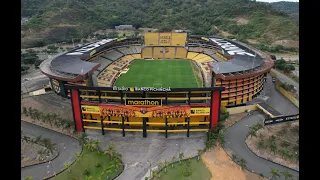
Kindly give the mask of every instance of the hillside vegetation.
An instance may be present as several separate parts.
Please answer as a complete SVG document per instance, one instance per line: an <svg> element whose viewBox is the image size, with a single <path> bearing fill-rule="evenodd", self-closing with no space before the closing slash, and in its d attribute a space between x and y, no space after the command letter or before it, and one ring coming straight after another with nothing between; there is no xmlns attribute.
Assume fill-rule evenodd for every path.
<svg viewBox="0 0 320 180"><path fill-rule="evenodd" d="M270 3L271 6L291 16L298 22L299 22L299 3L297 2L291 2L282 1L278 2Z"/></svg>
<svg viewBox="0 0 320 180"><path fill-rule="evenodd" d="M30 21L22 25L22 46L33 46L68 40L72 38L81 38L86 37L97 30L111 28L117 25L124 24L132 24L135 28L146 27L158 28L161 31L170 31L173 29L178 29L191 30L191 34L212 35L224 35L244 41L250 39L254 39L259 43L270 44L278 40L288 40L299 41L299 31L298 24L288 15L273 8L269 4L243 0L129 0L57 0L53 1L49 0L21 0L21 11L22 17L29 17Z"/></svg>

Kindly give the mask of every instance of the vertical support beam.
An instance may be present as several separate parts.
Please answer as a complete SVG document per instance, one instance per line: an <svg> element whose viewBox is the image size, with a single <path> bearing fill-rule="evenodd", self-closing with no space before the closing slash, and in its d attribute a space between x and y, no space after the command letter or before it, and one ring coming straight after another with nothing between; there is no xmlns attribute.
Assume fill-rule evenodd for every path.
<svg viewBox="0 0 320 180"><path fill-rule="evenodd" d="M168 121L166 116L165 121L165 136L167 139L168 135Z"/></svg>
<svg viewBox="0 0 320 180"><path fill-rule="evenodd" d="M189 137L189 133L190 125L190 118L188 118L190 117L186 118L187 120L187 124L188 122L187 127L187 137Z"/></svg>
<svg viewBox="0 0 320 180"><path fill-rule="evenodd" d="M121 101L121 102L119 103L124 104L123 97L123 91L120 91Z"/></svg>
<svg viewBox="0 0 320 180"><path fill-rule="evenodd" d="M211 122L210 124L211 128L217 126L219 121L220 121L220 114L221 98L221 92L219 91L214 91L213 93L212 91L211 100L211 110L210 114L211 118L210 120Z"/></svg>
<svg viewBox="0 0 320 180"><path fill-rule="evenodd" d="M143 117L143 137L147 137L146 127L146 123L147 119L146 117Z"/></svg>
<svg viewBox="0 0 320 180"><path fill-rule="evenodd" d="M190 99L191 101L190 95L191 97L191 91L189 91L188 94L188 105L190 105Z"/></svg>
<svg viewBox="0 0 320 180"><path fill-rule="evenodd" d="M104 119L101 115L100 113L101 128L102 134L103 136L105 134L104 130L104 126L103 119ZM101 102L101 93L98 89L98 95L99 105Z"/></svg>
<svg viewBox="0 0 320 180"><path fill-rule="evenodd" d="M82 119L81 109L79 95L79 91L74 89L72 89L70 90L72 106L74 120L75 124L75 128L77 132L81 132L82 131L84 132L83 124Z"/></svg>
<svg viewBox="0 0 320 180"><path fill-rule="evenodd" d="M125 130L124 117L122 117L122 134L124 138L125 136Z"/></svg>
<svg viewBox="0 0 320 180"><path fill-rule="evenodd" d="M165 100L165 104L168 105L168 93L169 92L165 91L165 97L166 95Z"/></svg>

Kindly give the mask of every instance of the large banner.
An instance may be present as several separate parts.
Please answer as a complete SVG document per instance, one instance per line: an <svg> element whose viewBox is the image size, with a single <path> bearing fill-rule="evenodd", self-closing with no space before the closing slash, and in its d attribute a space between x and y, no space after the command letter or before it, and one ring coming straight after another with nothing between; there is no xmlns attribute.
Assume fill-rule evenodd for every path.
<svg viewBox="0 0 320 180"><path fill-rule="evenodd" d="M190 106L168 106L162 107L163 106L150 107L139 107L133 106L113 105L99 105L100 113L102 117L111 116L132 117L150 117L169 118L173 118L190 117Z"/></svg>
<svg viewBox="0 0 320 180"><path fill-rule="evenodd" d="M264 121L264 125L269 125L283 122L287 122L292 121L299 120L299 114L295 114L297 115L293 115L278 117L269 119L265 119Z"/></svg>

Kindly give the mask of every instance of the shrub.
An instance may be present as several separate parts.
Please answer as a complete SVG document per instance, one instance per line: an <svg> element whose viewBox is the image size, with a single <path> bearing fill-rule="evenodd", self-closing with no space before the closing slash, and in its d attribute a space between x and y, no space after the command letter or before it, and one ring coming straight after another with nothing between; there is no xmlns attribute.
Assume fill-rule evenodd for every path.
<svg viewBox="0 0 320 180"><path fill-rule="evenodd" d="M183 176L187 177L191 175L192 174L192 170L188 167L184 168L183 168L182 172Z"/></svg>
<svg viewBox="0 0 320 180"><path fill-rule="evenodd" d="M90 173L87 168L85 170L84 168L83 174L84 176L88 176Z"/></svg>
<svg viewBox="0 0 320 180"><path fill-rule="evenodd" d="M95 167L99 168L100 166L101 168L101 163L100 162L96 162Z"/></svg>

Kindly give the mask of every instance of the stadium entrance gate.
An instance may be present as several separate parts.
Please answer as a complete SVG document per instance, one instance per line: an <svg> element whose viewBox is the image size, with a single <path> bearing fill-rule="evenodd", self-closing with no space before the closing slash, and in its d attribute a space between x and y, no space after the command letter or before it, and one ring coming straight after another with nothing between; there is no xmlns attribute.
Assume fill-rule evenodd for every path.
<svg viewBox="0 0 320 180"><path fill-rule="evenodd" d="M104 136L105 131L120 131L124 137L127 132L142 132L143 137L147 137L147 132L163 132L167 138L168 133L181 132L185 132L188 138L190 132L205 132L218 125L220 115L221 97L221 91L224 91L224 87L196 88L145 88L91 87L83 86L65 85L65 88L70 90L73 114L76 131L80 132L89 129L100 130Z"/></svg>

